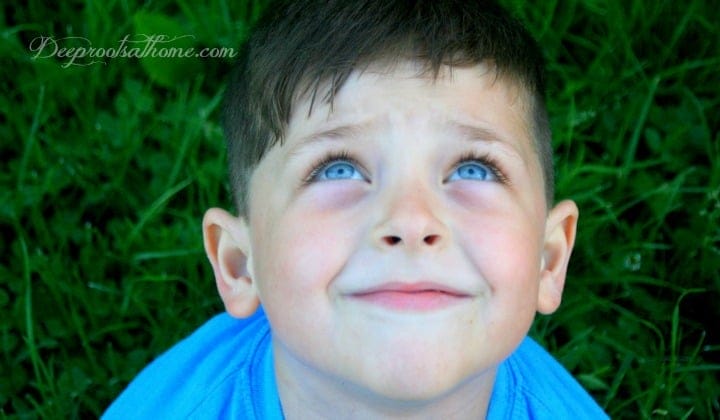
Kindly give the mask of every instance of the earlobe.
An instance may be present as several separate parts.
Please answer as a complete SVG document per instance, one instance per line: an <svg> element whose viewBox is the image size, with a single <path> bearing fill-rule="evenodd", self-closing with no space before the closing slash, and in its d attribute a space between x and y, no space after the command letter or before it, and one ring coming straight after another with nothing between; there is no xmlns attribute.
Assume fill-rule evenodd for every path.
<svg viewBox="0 0 720 420"><path fill-rule="evenodd" d="M540 278L538 302L538 313L549 314L553 312L559 307L565 282L567 268L575 240L577 223L579 212L575 202L566 200L557 204L547 216L545 240L540 270Z"/></svg>
<svg viewBox="0 0 720 420"><path fill-rule="evenodd" d="M259 305L257 293L252 277L250 245L248 228L244 220L236 217L221 209L213 208L207 211L203 219L203 235L205 251L212 266L218 291L228 313L239 318L247 317L253 314Z"/></svg>

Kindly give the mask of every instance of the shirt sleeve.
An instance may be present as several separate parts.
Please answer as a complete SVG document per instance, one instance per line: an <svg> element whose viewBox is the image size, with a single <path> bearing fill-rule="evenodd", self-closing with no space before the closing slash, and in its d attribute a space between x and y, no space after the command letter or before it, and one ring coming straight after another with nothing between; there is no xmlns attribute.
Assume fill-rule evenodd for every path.
<svg viewBox="0 0 720 420"><path fill-rule="evenodd" d="M526 337L515 352L499 366L487 416L490 420L509 419L556 419L561 418L584 419L608 419L607 415L566 369L545 350L531 338Z"/></svg>
<svg viewBox="0 0 720 420"><path fill-rule="evenodd" d="M140 419L191 418L199 416L217 418L254 418L258 406L267 412L265 418L275 418L271 411L280 412L271 359L269 326L260 308L257 313L248 319L238 320L226 314L217 315L193 333L156 359L139 374L110 406L101 418L108 420L134 418Z"/></svg>

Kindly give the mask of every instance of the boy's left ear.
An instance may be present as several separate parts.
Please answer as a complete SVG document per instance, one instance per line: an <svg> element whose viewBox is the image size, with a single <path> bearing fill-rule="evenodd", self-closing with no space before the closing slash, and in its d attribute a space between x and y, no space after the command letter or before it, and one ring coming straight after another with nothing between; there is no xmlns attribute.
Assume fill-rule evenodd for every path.
<svg viewBox="0 0 720 420"><path fill-rule="evenodd" d="M548 214L546 224L545 240L540 270L540 278L538 302L538 312L545 314L553 313L559 307L565 282L567 268L575 240L577 223L579 212L575 203L569 200L565 200L558 203Z"/></svg>

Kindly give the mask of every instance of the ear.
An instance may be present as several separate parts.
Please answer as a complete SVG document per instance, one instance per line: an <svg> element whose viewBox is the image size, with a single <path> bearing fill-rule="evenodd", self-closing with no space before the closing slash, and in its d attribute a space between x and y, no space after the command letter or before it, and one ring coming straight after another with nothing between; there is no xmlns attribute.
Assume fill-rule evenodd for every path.
<svg viewBox="0 0 720 420"><path fill-rule="evenodd" d="M259 300L252 275L249 231L245 220L234 216L222 209L212 208L205 213L202 224L205 251L212 266L218 291L228 313L235 317L242 318L252 315L259 305Z"/></svg>
<svg viewBox="0 0 720 420"><path fill-rule="evenodd" d="M575 202L568 200L564 200L556 205L549 213L546 222L545 240L540 270L540 278L538 302L538 312L545 314L551 314L559 307L565 282L567 268L574 243L576 234L576 229L579 212Z"/></svg>

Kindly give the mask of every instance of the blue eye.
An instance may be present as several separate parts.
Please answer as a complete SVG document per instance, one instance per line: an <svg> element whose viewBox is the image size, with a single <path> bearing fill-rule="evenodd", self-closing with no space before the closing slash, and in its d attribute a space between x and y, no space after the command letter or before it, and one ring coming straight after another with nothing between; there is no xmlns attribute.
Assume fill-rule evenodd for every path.
<svg viewBox="0 0 720 420"><path fill-rule="evenodd" d="M458 165L448 179L449 181L464 180L495 181L497 178L493 171L486 165L476 161L468 161L470 162L465 162Z"/></svg>
<svg viewBox="0 0 720 420"><path fill-rule="evenodd" d="M360 172L353 163L346 160L336 160L318 168L318 169L313 176L314 180L322 181L339 180L360 180L364 179Z"/></svg>

